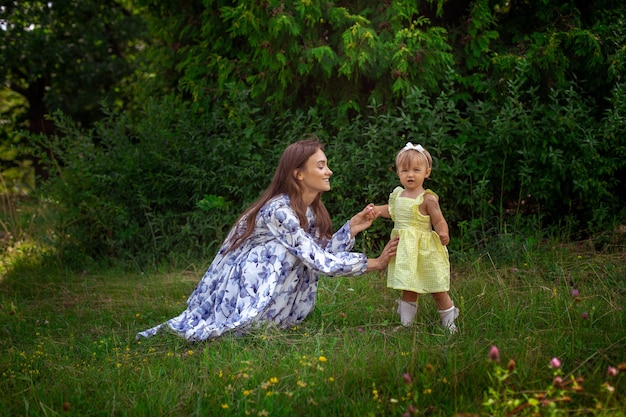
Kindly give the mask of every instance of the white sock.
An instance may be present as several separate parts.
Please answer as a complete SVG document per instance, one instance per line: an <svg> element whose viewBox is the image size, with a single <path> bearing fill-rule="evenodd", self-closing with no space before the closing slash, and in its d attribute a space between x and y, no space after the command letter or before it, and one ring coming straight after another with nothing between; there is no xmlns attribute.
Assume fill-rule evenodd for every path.
<svg viewBox="0 0 626 417"><path fill-rule="evenodd" d="M413 323L416 315L417 307L416 302L408 302L401 299L397 300L398 306L397 311L400 316L400 319L403 326L411 326Z"/></svg>
<svg viewBox="0 0 626 417"><path fill-rule="evenodd" d="M458 330L454 322L454 321L459 315L459 309L453 305L449 309L443 310L438 310L441 318L441 322L444 327L448 328L451 333L456 333Z"/></svg>

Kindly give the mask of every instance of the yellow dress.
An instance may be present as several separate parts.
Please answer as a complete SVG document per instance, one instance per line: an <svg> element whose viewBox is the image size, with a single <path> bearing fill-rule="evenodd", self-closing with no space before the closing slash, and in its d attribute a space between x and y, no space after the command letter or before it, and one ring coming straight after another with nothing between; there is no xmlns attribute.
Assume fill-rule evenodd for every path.
<svg viewBox="0 0 626 417"><path fill-rule="evenodd" d="M416 198L401 197L400 194L405 190L401 187L397 187L390 195L388 205L390 215L395 224L390 237L400 236L396 254L391 260L388 266L387 286L399 290L406 290L422 294L449 291L450 283L450 265L447 247L441 244L439 237L432 227L430 217L420 213L419 208L424 200L424 195L428 193L438 197L433 191L427 190Z"/></svg>

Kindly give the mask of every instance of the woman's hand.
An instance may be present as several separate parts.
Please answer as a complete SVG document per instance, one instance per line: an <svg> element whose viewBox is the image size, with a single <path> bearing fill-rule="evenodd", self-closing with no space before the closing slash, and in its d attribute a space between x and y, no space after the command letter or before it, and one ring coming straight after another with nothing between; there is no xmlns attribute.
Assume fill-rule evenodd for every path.
<svg viewBox="0 0 626 417"><path fill-rule="evenodd" d="M372 259L368 259L367 267L367 271L376 270L382 270L386 269L389 262L392 257L395 256L399 239L398 237L394 237L388 242L378 258Z"/></svg>
<svg viewBox="0 0 626 417"><path fill-rule="evenodd" d="M371 226L376 217L378 217L373 204L368 204L363 210L351 218L350 223L350 227L351 237L355 237L359 233L365 230Z"/></svg>

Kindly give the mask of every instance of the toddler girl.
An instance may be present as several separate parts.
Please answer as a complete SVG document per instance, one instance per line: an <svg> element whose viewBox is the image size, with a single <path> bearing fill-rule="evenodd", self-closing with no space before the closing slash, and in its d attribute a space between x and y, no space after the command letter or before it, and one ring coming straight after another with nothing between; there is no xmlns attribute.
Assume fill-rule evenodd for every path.
<svg viewBox="0 0 626 417"><path fill-rule="evenodd" d="M388 204L375 207L376 215L392 219L395 223L391 235L400 237L395 257L391 258L388 268L388 287L402 290L402 295L398 302L398 312L403 326L409 326L413 324L417 309L416 305L419 294L431 294L436 302L443 326L453 333L458 332L454 321L459 313L448 293L450 285L450 266L448 252L446 246L449 242L448 226L440 208L437 194L430 190L424 188L424 180L429 177L432 167L432 158L429 152L420 145L414 145L410 142L396 155L396 172L403 187L396 187L390 195Z"/></svg>

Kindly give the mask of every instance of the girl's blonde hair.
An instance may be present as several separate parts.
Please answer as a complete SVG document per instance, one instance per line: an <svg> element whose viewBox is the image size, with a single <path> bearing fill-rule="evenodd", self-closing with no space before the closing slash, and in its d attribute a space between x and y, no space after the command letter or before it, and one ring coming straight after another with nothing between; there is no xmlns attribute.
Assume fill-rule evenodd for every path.
<svg viewBox="0 0 626 417"><path fill-rule="evenodd" d="M428 169L432 169L432 157L430 153L424 148L420 145L413 145L409 142L404 148L400 150L396 156L395 162L396 170L408 166L413 161L417 158L421 159L422 161L426 161Z"/></svg>

